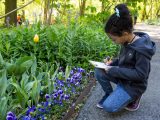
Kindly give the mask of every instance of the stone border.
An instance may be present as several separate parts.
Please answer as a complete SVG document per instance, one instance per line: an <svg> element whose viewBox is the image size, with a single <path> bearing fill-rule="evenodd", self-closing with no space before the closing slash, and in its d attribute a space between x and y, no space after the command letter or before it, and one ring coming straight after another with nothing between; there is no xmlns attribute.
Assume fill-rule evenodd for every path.
<svg viewBox="0 0 160 120"><path fill-rule="evenodd" d="M76 117L76 116L79 112L80 111L76 111L76 105L77 107L79 103L80 104L84 102L84 101L88 96L92 88L92 87L96 85L96 83L95 79L91 78L89 79L90 81L81 93L79 97L77 99L74 105L73 107L72 105L71 109L70 107L67 113L63 118L62 120L71 120L71 119Z"/></svg>

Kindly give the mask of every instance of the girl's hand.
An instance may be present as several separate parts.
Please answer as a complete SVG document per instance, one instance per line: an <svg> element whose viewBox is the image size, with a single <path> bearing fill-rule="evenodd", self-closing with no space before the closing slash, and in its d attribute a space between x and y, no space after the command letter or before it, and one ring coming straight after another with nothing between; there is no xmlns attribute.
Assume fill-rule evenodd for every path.
<svg viewBox="0 0 160 120"><path fill-rule="evenodd" d="M106 65L110 65L112 62L113 61L109 58L111 57L107 57L107 58L103 60Z"/></svg>

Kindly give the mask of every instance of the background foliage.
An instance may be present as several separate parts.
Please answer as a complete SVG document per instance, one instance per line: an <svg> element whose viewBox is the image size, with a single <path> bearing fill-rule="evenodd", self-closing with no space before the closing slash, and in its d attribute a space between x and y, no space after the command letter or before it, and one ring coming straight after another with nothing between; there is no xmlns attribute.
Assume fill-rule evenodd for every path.
<svg viewBox="0 0 160 120"><path fill-rule="evenodd" d="M35 2L33 2L26 7L21 9L17 11L17 14L20 14L24 16L24 18L30 21L30 23L33 23L38 20L43 21L44 24L53 24L57 18L59 18L65 22L69 15L77 16L76 15L83 17L91 17L96 16L92 19L98 19L96 20L104 21L113 11L114 6L119 3L126 3L129 7L131 11L133 16L136 15L138 16L138 21L144 21L148 19L150 20L154 19L158 19L160 15L160 3L159 5L160 0L93 0L44 0L33 0ZM1 16L5 14L5 5L9 10L9 4L13 4L13 2L17 2L17 7L20 7L32 0L16 0L17 1L9 0L0 0L0 9L1 7L0 14ZM4 19L1 19L1 24L4 24ZM13 20L11 19L10 23ZM5 2L8 1L10 2Z"/></svg>

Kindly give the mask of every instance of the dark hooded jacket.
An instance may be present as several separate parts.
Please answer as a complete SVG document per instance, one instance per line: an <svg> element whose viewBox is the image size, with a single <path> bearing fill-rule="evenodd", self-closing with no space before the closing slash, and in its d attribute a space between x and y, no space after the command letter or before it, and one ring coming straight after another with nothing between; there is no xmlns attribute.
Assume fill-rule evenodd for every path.
<svg viewBox="0 0 160 120"><path fill-rule="evenodd" d="M148 81L146 80L148 79L151 67L150 62L153 55L155 54L156 46L154 42L150 40L150 36L145 33L139 32L135 32L136 35L140 37L132 43L123 45L118 59L111 64L111 66L113 66L108 72L108 74L117 79L121 85L123 85L124 88L132 98L135 98L143 94L145 91L146 90Z"/></svg>

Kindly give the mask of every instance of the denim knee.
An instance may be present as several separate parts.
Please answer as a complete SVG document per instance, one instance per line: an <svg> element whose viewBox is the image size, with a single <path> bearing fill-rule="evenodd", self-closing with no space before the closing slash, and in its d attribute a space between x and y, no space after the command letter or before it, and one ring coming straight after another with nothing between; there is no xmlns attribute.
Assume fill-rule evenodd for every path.
<svg viewBox="0 0 160 120"><path fill-rule="evenodd" d="M111 104L103 104L103 107L105 111L110 113L114 113L119 111L119 108L118 108Z"/></svg>

